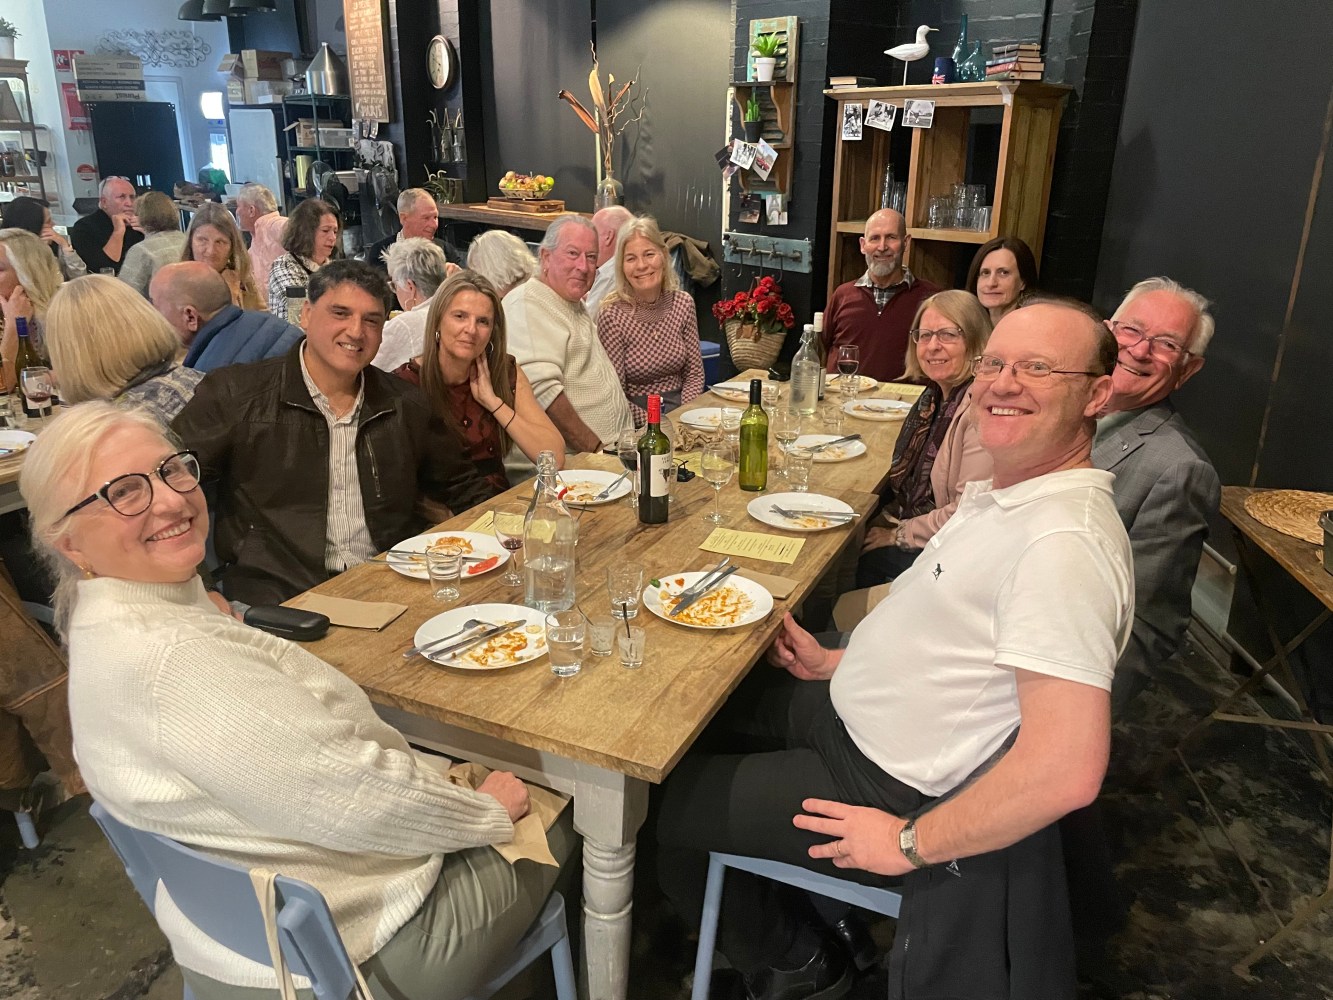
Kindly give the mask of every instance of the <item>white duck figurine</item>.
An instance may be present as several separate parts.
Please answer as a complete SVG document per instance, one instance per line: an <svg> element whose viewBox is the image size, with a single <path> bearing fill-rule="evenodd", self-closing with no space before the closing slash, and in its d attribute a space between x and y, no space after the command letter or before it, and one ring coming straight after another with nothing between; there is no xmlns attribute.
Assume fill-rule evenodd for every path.
<svg viewBox="0 0 1333 1000"><path fill-rule="evenodd" d="M922 25L917 28L915 41L911 43L905 43L884 51L886 55L904 62L903 85L906 86L906 79L908 63L924 58L929 52L928 33L939 30L926 25Z"/></svg>

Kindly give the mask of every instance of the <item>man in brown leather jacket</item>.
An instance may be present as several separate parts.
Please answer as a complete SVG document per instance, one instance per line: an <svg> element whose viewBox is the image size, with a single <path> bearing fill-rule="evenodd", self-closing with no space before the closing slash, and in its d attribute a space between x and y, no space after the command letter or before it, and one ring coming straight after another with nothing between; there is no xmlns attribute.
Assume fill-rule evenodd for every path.
<svg viewBox="0 0 1333 1000"><path fill-rule="evenodd" d="M207 375L173 425L187 447L198 453L205 483L214 486L215 549L222 565L216 575L227 598L247 604L282 602L432 524L421 504L428 500L459 513L495 494L466 459L419 389L370 365L380 345L389 291L385 277L364 262L333 261L312 276L301 323L307 337L284 357L218 369Z"/></svg>

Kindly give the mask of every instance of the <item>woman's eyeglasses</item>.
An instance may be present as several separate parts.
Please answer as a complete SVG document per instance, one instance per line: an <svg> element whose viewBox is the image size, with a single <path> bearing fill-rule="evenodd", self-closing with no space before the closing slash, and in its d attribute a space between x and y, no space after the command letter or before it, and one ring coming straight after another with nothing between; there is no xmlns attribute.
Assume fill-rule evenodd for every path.
<svg viewBox="0 0 1333 1000"><path fill-rule="evenodd" d="M965 338L962 330L955 328L943 328L935 330L917 328L910 331L910 337L913 343L920 343L934 338L944 345L957 344Z"/></svg>
<svg viewBox="0 0 1333 1000"><path fill-rule="evenodd" d="M66 511L62 518L66 518L100 500L104 500L113 510L124 516L135 516L147 510L152 503L153 493L152 475L156 475L164 484L179 494L187 494L198 488L200 481L200 465L194 452L186 450L167 457L152 474L132 473L119 476L109 481L94 493Z"/></svg>

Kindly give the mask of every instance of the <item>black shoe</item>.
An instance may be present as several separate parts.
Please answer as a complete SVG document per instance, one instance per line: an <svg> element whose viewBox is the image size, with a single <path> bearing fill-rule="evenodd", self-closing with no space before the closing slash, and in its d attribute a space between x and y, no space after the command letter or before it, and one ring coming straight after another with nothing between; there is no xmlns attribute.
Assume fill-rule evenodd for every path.
<svg viewBox="0 0 1333 1000"><path fill-rule="evenodd" d="M840 945L824 944L805 965L796 970L766 969L746 978L749 1000L839 1000L850 992L854 981L854 972Z"/></svg>
<svg viewBox="0 0 1333 1000"><path fill-rule="evenodd" d="M833 925L832 930L852 961L858 972L864 972L876 965L879 960L879 952L863 920L854 912L849 912L844 918Z"/></svg>

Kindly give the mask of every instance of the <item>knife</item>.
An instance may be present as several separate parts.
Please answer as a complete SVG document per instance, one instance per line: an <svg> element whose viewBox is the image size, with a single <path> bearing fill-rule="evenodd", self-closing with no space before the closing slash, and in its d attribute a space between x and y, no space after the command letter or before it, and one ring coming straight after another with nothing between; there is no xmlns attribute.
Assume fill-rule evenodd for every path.
<svg viewBox="0 0 1333 1000"><path fill-rule="evenodd" d="M783 516L795 517L810 516L831 519L843 519L852 520L858 518L861 514L853 512L783 507L779 508L775 505L771 509Z"/></svg>
<svg viewBox="0 0 1333 1000"><path fill-rule="evenodd" d="M848 442L861 439L861 434L855 433L834 440L819 444L808 449L811 453L816 453L825 449Z"/></svg>
<svg viewBox="0 0 1333 1000"><path fill-rule="evenodd" d="M707 585L713 575L722 572L730 563L730 557L724 557L719 563L704 572L698 581L683 590L679 596L681 600L691 600Z"/></svg>
<svg viewBox="0 0 1333 1000"><path fill-rule="evenodd" d="M381 554L386 558L392 556L411 559L415 557L424 563L427 553L423 551L404 549L390 549ZM484 555L463 555L459 558L464 562L482 562L493 557L496 553Z"/></svg>
<svg viewBox="0 0 1333 1000"><path fill-rule="evenodd" d="M680 601L669 614L668 618L673 618L679 614L688 607L717 588L731 575L739 571L739 566L730 566L696 593Z"/></svg>
<svg viewBox="0 0 1333 1000"><path fill-rule="evenodd" d="M525 623L521 620L516 620L499 625L493 626L482 632L438 649L432 648L446 640L440 640L410 649L403 654L405 658L409 658L420 653L424 655L425 651L430 650L434 656L446 655L453 658L458 653L490 638L510 631Z"/></svg>

